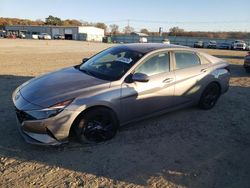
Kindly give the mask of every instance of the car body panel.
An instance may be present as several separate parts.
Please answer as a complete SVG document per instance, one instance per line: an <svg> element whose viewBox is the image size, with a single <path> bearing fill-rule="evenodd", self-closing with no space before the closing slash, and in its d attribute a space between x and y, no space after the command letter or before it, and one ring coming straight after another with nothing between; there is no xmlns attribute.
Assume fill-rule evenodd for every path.
<svg viewBox="0 0 250 188"><path fill-rule="evenodd" d="M168 73L164 73L156 75L150 77L149 81L145 83L141 82L126 83L126 82L122 84L121 94L122 118L122 122L128 121L132 119L135 119L141 116L145 116L154 112L159 111L165 108L170 107L174 104L172 99L174 94L174 84L175 77L173 72Z"/></svg>
<svg viewBox="0 0 250 188"><path fill-rule="evenodd" d="M62 141L59 141L56 139L48 135L49 134L35 133L23 130L23 126L19 121L18 119L16 120L18 129L20 133L26 142L29 143L39 145L60 145L65 142Z"/></svg>
<svg viewBox="0 0 250 188"><path fill-rule="evenodd" d="M182 69L174 71L175 73L176 78L175 85L175 93L176 103L179 104L188 102L192 101L194 102L198 102L197 99L199 100L199 97L204 88L204 86L208 84L210 79L209 78L208 74L210 70L209 69L209 65L200 65L202 66L197 66L186 69ZM189 73L192 72L192 74Z"/></svg>
<svg viewBox="0 0 250 188"><path fill-rule="evenodd" d="M104 80L101 80L88 75L78 70L73 67L62 69L58 71L44 75L32 80L32 84L28 84L20 88L20 92L23 97L28 101L38 106L43 107L48 107L53 105L64 100L71 99L75 98L82 94L86 95L91 92L91 94L98 89L104 89L109 87L110 83Z"/></svg>

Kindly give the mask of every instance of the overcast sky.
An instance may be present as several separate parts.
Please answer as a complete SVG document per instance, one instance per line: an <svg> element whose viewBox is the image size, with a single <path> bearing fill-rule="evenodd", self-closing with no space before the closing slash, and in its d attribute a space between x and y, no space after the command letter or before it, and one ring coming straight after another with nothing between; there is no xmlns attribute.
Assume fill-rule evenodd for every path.
<svg viewBox="0 0 250 188"><path fill-rule="evenodd" d="M163 27L165 31L174 26L178 26L186 30L193 31L250 31L250 0L104 0L43 0L39 1L29 0L0 0L0 17L7 17L26 18L34 20L39 19L43 20L50 15L56 16L62 19L76 19L91 22L103 22L108 25L113 24L118 24L121 28L128 24L129 19L129 24L137 30L145 27L152 31L158 31L158 27Z"/></svg>

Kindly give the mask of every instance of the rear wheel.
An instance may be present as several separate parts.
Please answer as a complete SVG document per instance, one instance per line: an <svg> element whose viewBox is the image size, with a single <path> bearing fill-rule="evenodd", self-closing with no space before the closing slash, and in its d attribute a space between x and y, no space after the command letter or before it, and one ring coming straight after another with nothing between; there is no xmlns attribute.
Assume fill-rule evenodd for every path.
<svg viewBox="0 0 250 188"><path fill-rule="evenodd" d="M79 117L76 122L73 128L76 135L80 143L97 143L106 141L114 137L117 131L118 125L118 123L114 113L110 110L109 109L100 107L100 108L91 109Z"/></svg>
<svg viewBox="0 0 250 188"><path fill-rule="evenodd" d="M199 102L199 107L202 109L208 110L213 108L215 105L220 96L220 88L218 84L216 83L210 83L206 88L202 94Z"/></svg>
<svg viewBox="0 0 250 188"><path fill-rule="evenodd" d="M250 73L250 68L245 68L246 72L249 73Z"/></svg>

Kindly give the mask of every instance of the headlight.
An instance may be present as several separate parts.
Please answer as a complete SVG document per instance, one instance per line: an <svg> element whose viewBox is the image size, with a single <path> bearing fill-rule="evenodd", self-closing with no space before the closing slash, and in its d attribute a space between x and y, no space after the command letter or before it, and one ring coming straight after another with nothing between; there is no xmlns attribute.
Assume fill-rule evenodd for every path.
<svg viewBox="0 0 250 188"><path fill-rule="evenodd" d="M67 100L56 104L51 106L51 107L39 110L26 111L26 113L38 120L43 119L47 119L47 118L55 116L64 110L66 106L68 106L73 100L72 98L71 100Z"/></svg>

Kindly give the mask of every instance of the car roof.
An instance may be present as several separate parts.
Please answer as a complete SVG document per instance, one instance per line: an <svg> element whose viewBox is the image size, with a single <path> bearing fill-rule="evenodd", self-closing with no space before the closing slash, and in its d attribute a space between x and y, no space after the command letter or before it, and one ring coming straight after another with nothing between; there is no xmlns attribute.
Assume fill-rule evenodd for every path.
<svg viewBox="0 0 250 188"><path fill-rule="evenodd" d="M127 47L128 49L142 53L147 53L157 50L162 49L179 48L190 48L186 46L185 46L169 44L159 43L134 43L130 44L125 44L117 46L115 47Z"/></svg>

